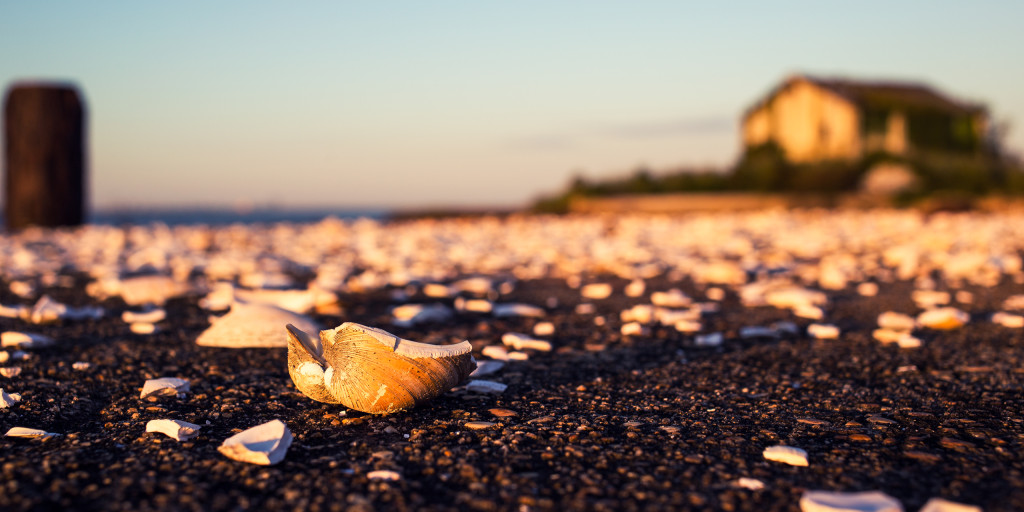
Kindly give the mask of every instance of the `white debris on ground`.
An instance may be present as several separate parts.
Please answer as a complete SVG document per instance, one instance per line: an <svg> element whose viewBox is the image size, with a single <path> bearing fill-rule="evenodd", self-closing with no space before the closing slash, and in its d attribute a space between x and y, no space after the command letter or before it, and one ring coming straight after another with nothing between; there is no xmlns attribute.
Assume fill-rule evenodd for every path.
<svg viewBox="0 0 1024 512"><path fill-rule="evenodd" d="M55 343L53 339L47 336L36 333L29 333L13 331L7 331L0 334L0 346L7 347L14 347L22 349L32 349L43 348L51 346Z"/></svg>
<svg viewBox="0 0 1024 512"><path fill-rule="evenodd" d="M808 456L806 451L802 449L794 447L781 445L767 447L763 451L763 457L767 460L783 463L795 466L808 466Z"/></svg>
<svg viewBox="0 0 1024 512"><path fill-rule="evenodd" d="M189 391L190 387L190 382L184 379L169 377L150 379L145 381L140 396L143 399L151 397L170 397L172 396L183 397L185 393Z"/></svg>
<svg viewBox="0 0 1024 512"><path fill-rule="evenodd" d="M167 419L150 420L146 425L146 433L161 433L178 441L184 441L192 439L198 435L201 426L184 421Z"/></svg>
<svg viewBox="0 0 1024 512"><path fill-rule="evenodd" d="M920 510L919 512L982 512L982 508L977 506L960 503L939 498L930 498Z"/></svg>
<svg viewBox="0 0 1024 512"><path fill-rule="evenodd" d="M240 300L233 303L227 313L221 317L211 316L209 319L212 325L197 337L196 344L203 346L237 348L270 347L286 347L288 339L286 330L281 327L290 324L305 332L319 332L321 328L312 318L265 303L248 303Z"/></svg>
<svg viewBox="0 0 1024 512"><path fill-rule="evenodd" d="M3 388L0 388L0 409L7 408L11 407L21 401L21 395L18 393L12 393L8 394Z"/></svg>
<svg viewBox="0 0 1024 512"><path fill-rule="evenodd" d="M527 335L519 333L507 333L502 336L503 344L516 350L534 350L546 352L552 350L552 346L551 342L531 337Z"/></svg>
<svg viewBox="0 0 1024 512"><path fill-rule="evenodd" d="M501 394L507 389L507 385L498 382L476 379L478 380L470 380L465 387L468 392L487 394Z"/></svg>
<svg viewBox="0 0 1024 512"><path fill-rule="evenodd" d="M6 432L5 437L36 439L46 440L55 437L60 436L58 434L47 432L43 430L21 427L12 427Z"/></svg>
<svg viewBox="0 0 1024 512"><path fill-rule="evenodd" d="M252 427L224 440L218 448L219 452L229 458L242 462L261 465L274 465L283 460L292 442L293 436L284 422L277 419Z"/></svg>
<svg viewBox="0 0 1024 512"><path fill-rule="evenodd" d="M854 492L806 491L801 498L799 504L802 512L903 512L904 508L898 500L880 491Z"/></svg>

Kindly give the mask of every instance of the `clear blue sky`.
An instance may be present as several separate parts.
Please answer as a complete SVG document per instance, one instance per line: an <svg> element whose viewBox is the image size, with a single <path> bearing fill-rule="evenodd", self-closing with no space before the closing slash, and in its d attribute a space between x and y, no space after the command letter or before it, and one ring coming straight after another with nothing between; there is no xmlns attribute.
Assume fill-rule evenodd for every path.
<svg viewBox="0 0 1024 512"><path fill-rule="evenodd" d="M739 152L738 118L742 110L791 72L926 81L950 94L987 103L996 119L1011 122L1010 147L1024 149L1024 29L1024 2L863 1L853 2L510 1L506 2L19 2L0 0L0 81L5 87L18 79L72 79L83 89L90 109L91 200L94 207L262 204L339 207L521 204L543 192L557 191L575 171L596 177L629 171L643 164L656 170L691 165L727 165Z"/></svg>

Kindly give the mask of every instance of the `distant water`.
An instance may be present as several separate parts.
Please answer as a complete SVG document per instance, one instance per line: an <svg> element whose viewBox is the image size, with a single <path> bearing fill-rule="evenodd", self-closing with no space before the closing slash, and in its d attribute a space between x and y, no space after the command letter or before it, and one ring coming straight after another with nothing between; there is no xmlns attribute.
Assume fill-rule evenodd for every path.
<svg viewBox="0 0 1024 512"><path fill-rule="evenodd" d="M285 222L296 223L308 223L317 222L329 217L347 220L365 218L384 220L390 216L387 210L302 210L274 209L243 211L227 209L205 209L141 210L109 210L92 212L87 216L89 224L110 225L143 225L155 223L162 223L170 226L203 224L207 225L256 224Z"/></svg>

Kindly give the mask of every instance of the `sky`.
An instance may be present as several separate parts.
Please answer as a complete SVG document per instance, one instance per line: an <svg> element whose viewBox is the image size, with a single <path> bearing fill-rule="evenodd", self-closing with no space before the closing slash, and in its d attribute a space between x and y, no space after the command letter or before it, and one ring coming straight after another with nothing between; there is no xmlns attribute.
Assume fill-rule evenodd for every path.
<svg viewBox="0 0 1024 512"><path fill-rule="evenodd" d="M628 173L642 166L656 171L732 164L740 154L739 117L744 110L793 72L857 78L924 81L953 96L986 103L995 121L1010 124L1007 146L1019 153L1024 146L1024 29L1024 1L703 2L658 1L354 2L20 2L0 0L0 83L5 87L22 80L71 80L80 87L88 106L90 202L94 208L238 207L339 208L509 207L527 204L541 194L557 192L576 174L596 178Z"/></svg>

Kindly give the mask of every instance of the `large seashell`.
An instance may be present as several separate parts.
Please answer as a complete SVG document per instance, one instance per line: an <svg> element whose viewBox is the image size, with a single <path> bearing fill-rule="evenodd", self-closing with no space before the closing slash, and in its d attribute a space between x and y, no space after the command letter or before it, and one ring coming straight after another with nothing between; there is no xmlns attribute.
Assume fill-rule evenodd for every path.
<svg viewBox="0 0 1024 512"><path fill-rule="evenodd" d="M430 400L465 381L476 366L471 354L472 348L468 341L453 345L444 346L424 344L402 339L385 331L347 321L335 329L320 331L319 339L288 324L288 371L297 388L309 397L320 402L341 404L352 409L374 414L386 414L406 409Z"/></svg>

